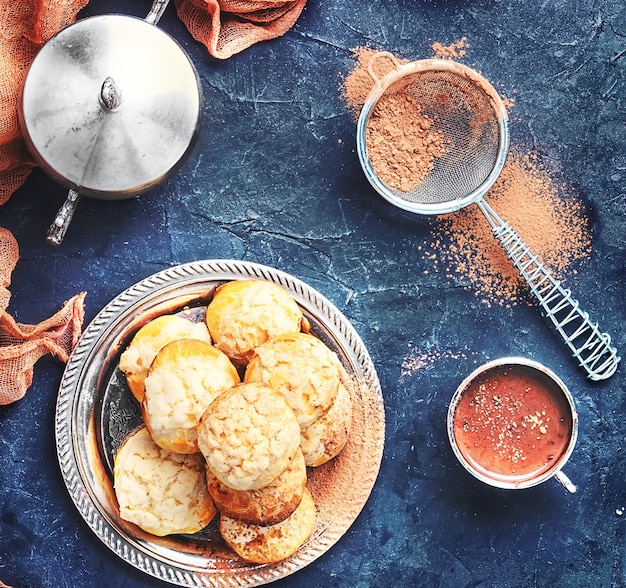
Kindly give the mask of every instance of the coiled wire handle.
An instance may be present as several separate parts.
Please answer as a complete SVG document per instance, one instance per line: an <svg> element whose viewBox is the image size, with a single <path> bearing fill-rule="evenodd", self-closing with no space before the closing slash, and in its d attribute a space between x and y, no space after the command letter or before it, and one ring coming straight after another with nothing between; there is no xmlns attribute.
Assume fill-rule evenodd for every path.
<svg viewBox="0 0 626 588"><path fill-rule="evenodd" d="M606 333L601 333L596 323L591 322L588 313L581 310L578 301L572 298L570 291L562 287L549 271L530 250L514 229L500 218L487 202L480 199L477 203L491 226L494 234L506 251L509 257L529 286L532 294L536 297L545 316L549 318L556 330L562 337L581 367L586 371L590 380L595 381L606 379L614 374L620 360L615 347L611 346L611 337Z"/></svg>

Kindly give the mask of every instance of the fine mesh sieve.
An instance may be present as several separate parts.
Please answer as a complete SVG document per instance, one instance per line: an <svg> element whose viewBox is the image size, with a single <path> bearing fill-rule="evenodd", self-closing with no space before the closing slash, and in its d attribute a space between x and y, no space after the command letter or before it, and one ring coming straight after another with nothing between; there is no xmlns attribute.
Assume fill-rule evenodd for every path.
<svg viewBox="0 0 626 588"><path fill-rule="evenodd" d="M502 220L483 198L497 179L505 163L509 141L508 118L505 106L493 86L477 72L455 61L432 59L400 64L392 54L383 52L375 55L368 65L368 71L375 84L361 111L357 127L357 151L365 175L376 191L392 204L407 211L422 214L450 213L475 202L484 214L497 238L537 299L544 314L563 339L591 380L607 379L615 372L620 360L608 334L600 332L596 323L591 322L588 315L551 274L508 223ZM424 121L423 129L429 129L410 147L405 141L402 158L408 153L421 167L421 172L408 182L396 182L392 173L402 169L404 161L389 161L393 155L381 159L372 131L380 119L386 101L394 97L410 102L416 117ZM383 77L377 77L373 64L382 57L393 62L393 70Z"/></svg>
<svg viewBox="0 0 626 588"><path fill-rule="evenodd" d="M376 79L372 60L369 65L370 76L378 83L362 109L358 124L358 150L360 159L369 180L380 193L393 204L409 211L425 214L452 212L480 199L496 180L504 164L508 148L508 120L504 105L491 85L474 71L453 61L435 60L417 61L401 66L391 54L382 53L394 62L397 68L382 80ZM403 92L410 93L423 116L429 119L444 138L444 154L433 159L433 169L421 182L405 192L381 180L368 154L367 131L370 118L377 115L377 105L382 98Z"/></svg>

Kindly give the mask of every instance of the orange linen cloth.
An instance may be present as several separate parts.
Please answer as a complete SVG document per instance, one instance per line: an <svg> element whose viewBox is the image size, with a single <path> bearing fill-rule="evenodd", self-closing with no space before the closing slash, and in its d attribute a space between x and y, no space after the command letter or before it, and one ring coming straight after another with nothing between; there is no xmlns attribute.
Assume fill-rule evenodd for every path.
<svg viewBox="0 0 626 588"><path fill-rule="evenodd" d="M32 383L34 364L48 352L54 355L66 363L81 334L84 317L84 302L85 292L78 294L65 303L56 314L36 325L18 323L6 311L11 295L8 289L13 271L19 258L19 248L14 236L6 229L0 227L0 405L6 405L22 398Z"/></svg>
<svg viewBox="0 0 626 588"><path fill-rule="evenodd" d="M35 164L26 148L19 129L18 107L20 90L29 67L38 49L58 31L74 22L79 11L88 4L88 0L1 0L0 5L0 111L0 206L25 182ZM177 13L194 38L206 46L212 56L219 59L225 59L259 42L281 36L291 28L304 8L307 0L176 0Z"/></svg>
<svg viewBox="0 0 626 588"><path fill-rule="evenodd" d="M219 59L226 59L258 42L272 39L283 35L294 25L304 8L307 0L175 0L178 15L194 38L206 46L212 56Z"/></svg>

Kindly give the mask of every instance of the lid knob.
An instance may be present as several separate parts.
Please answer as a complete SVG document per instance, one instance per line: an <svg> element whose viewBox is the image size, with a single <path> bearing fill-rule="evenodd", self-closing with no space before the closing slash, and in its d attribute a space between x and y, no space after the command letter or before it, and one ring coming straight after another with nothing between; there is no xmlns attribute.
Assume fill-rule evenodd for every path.
<svg viewBox="0 0 626 588"><path fill-rule="evenodd" d="M112 77L108 76L104 81L101 88L100 97L102 103L106 109L113 111L117 109L121 106L123 99L122 91L121 90Z"/></svg>

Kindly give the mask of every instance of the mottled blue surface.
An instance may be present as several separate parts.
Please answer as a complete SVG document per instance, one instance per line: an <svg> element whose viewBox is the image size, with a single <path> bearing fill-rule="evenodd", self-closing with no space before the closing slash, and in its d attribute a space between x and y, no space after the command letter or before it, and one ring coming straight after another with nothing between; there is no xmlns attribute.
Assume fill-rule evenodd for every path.
<svg viewBox="0 0 626 588"><path fill-rule="evenodd" d="M432 56L431 43L449 44L466 35L471 46L465 63L478 69L516 101L511 120L512 141L530 144L576 186L591 211L594 237L591 257L565 283L626 354L625 250L626 214L626 10L623 0L449 0L380 0L376 1L310 0L296 26L282 38L258 45L224 62L215 61L190 37L170 6L160 23L187 50L198 69L206 101L200 140L180 171L166 184L139 199L120 202L83 201L61 247L51 248L43 237L66 192L37 170L0 211L0 224L15 233L22 255L13 276L10 311L20 322L35 323L53 314L64 300L86 289L87 322L117 293L161 268L198 259L233 258L271 265L304 280L332 301L351 321L368 347L380 377L386 406L386 445L379 478L362 513L344 537L324 556L296 574L274 585L288 587L409 586L626 587L626 445L624 365L607 383L590 384L547 329L534 306L488 307L458 281L435 271L417 248L430 243L431 221L401 213L378 197L365 181L355 151L355 125L340 96L339 83L353 68L352 48L368 44L413 59ZM43 358L36 366L34 383L24 399L0 411L0 580L15 587L87 587L136 588L164 585L121 561L101 543L80 517L61 479L54 443L54 408L63 366L53 358ZM525 491L500 491L473 480L457 463L446 439L445 418L448 402L463 377L487 359L511 354L528 356L553 368L573 391L580 417L579 442L565 470L580 490L571 496L555 480ZM119 12L144 17L149 1L93 0L84 14ZM403 374L402 363L416 351L431 349L434 359L422 369Z"/></svg>

